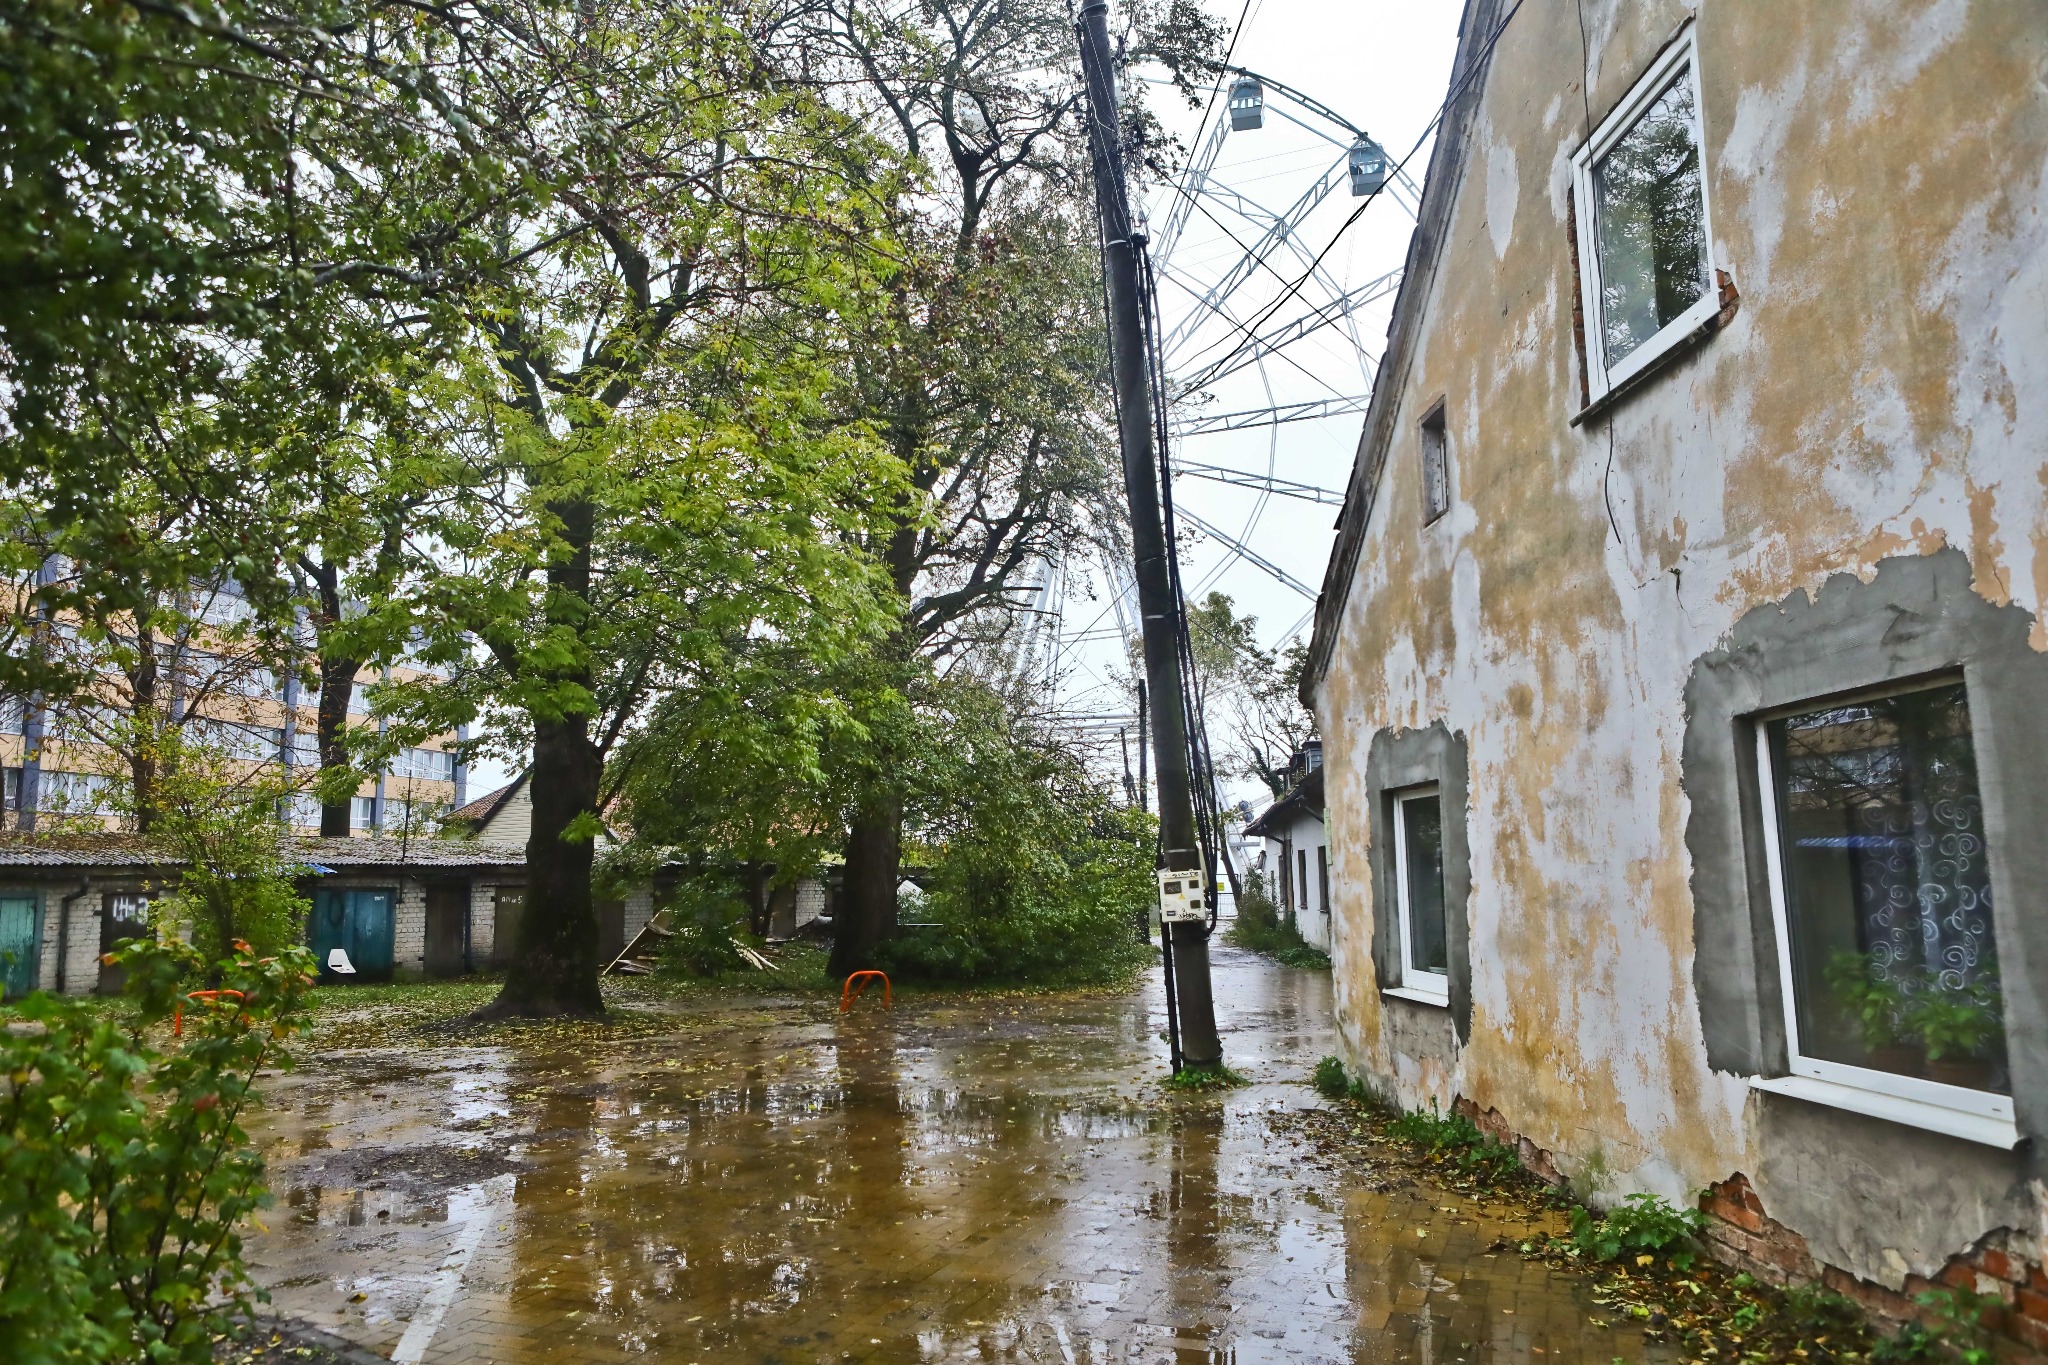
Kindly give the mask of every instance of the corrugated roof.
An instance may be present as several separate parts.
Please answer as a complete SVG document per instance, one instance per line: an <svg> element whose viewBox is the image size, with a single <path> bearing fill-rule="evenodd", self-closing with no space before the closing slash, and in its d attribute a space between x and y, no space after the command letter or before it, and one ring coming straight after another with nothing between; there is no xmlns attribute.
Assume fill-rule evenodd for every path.
<svg viewBox="0 0 2048 1365"><path fill-rule="evenodd" d="M351 838L292 837L285 840L286 851L299 860L337 871L358 868L418 868L423 869L524 868L524 849L505 845L441 839ZM73 833L27 834L0 834L0 869L176 868L182 861L149 839L132 833Z"/></svg>

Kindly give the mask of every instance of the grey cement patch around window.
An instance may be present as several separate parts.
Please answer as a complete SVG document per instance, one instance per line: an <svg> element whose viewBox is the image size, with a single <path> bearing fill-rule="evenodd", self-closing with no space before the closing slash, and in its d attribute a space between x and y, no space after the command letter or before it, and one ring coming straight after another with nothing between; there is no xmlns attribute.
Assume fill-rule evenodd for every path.
<svg viewBox="0 0 2048 1365"><path fill-rule="evenodd" d="M1973 590L1970 564L1961 552L1949 548L1933 555L1887 559L1869 584L1846 572L1829 579L1811 602L1802 591L1742 616L1724 647L1699 658L1688 681L1681 781L1691 806L1686 831L1695 919L1694 977L1710 1066L1741 1075L1784 1075L1788 1062L1753 723L1756 713L1895 683L1961 674L1968 692L1990 870L2016 1122L2022 1137L2048 1135L2048 846L2039 835L2048 825L2048 659L2027 643L2033 619L2021 608L1992 606ZM2036 1179L2047 1166L2038 1141L2025 1144ZM1806 1102L1767 1096L1759 1102L1772 1107ZM1831 1114L1836 1126L1869 1122Z"/></svg>
<svg viewBox="0 0 2048 1365"><path fill-rule="evenodd" d="M1801 1233L1815 1259L1900 1291L1908 1273L1931 1278L1982 1232L1998 1227L2025 1228L2031 1225L2029 1190L2012 1154L1910 1127L1867 1120L1833 1109L1781 1097L1758 1095L1757 1134L1760 1157L1754 1184L1771 1217Z"/></svg>
<svg viewBox="0 0 2048 1365"><path fill-rule="evenodd" d="M1449 1013L1459 1045L1469 1042L1472 1013L1471 972L1467 910L1471 884L1471 864L1467 832L1468 745L1464 732L1453 732L1441 721L1421 730L1381 730L1372 738L1367 761L1367 784L1371 826L1369 865L1374 906L1372 952L1378 983L1383 990L1399 986L1402 979L1393 843L1395 793L1435 783L1441 800L1443 885L1449 991Z"/></svg>

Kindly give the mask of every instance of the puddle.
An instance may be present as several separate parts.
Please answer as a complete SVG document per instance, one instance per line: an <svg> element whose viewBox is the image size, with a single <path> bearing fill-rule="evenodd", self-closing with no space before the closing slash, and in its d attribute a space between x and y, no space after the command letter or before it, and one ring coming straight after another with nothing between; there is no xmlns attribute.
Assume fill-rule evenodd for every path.
<svg viewBox="0 0 2048 1365"><path fill-rule="evenodd" d="M1331 1045L1329 979L1218 947L1216 991L1229 1060L1255 1084L1211 1100L1163 1097L1163 1008L1156 979L1127 997L909 1002L838 1017L829 1006L749 1007L582 1052L560 1046L451 1047L319 1057L272 1083L260 1134L273 1153L278 1202L248 1250L277 1308L408 1362L750 1361L1316 1362L1657 1360L1637 1333L1602 1326L1578 1283L1489 1246L1522 1231L1441 1190L1337 1187L1267 1116L1317 1103L1301 1080Z"/></svg>

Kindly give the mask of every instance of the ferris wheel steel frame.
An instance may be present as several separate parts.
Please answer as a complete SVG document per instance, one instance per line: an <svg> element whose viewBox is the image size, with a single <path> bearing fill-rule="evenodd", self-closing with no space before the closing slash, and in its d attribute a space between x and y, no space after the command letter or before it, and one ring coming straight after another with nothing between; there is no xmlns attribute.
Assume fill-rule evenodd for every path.
<svg viewBox="0 0 2048 1365"><path fill-rule="evenodd" d="M1168 456L1174 474L1234 484L1260 493L1235 537L1188 512L1189 522L1224 547L1228 555L1197 584L1198 592L1239 559L1313 600L1314 593L1248 545L1272 496L1341 501L1341 495L1279 477L1278 427L1287 423L1364 412L1378 365L1358 329L1359 311L1398 290L1403 273L1398 268L1347 290L1300 234L1308 219L1348 180L1361 193L1351 168L1360 148L1383 154L1364 129L1301 90L1240 65L1219 68L1217 94L1233 75L1231 109L1211 103L1213 120L1195 155L1172 184L1163 227L1153 237L1152 258L1158 278L1188 295L1186 311L1162 332L1159 348L1168 377L1166 397L1171 434L1176 441L1223 432L1265 428L1271 432L1265 474ZM1340 150L1337 158L1281 209L1269 208L1216 170L1225 144L1233 130L1237 89L1249 81L1256 89L1255 129L1268 111ZM1263 270L1290 286L1313 286L1325 299L1307 312L1257 334L1230 308L1230 300ZM1287 348L1331 326L1341 327L1360 366L1362 392L1348 395L1286 354ZM1240 251L1215 282L1206 285L1173 259L1197 211ZM1256 369L1268 404L1219 414L1202 414L1197 407L1216 382ZM1331 390L1330 398L1282 403L1275 394L1268 363L1278 357ZM1413 219L1419 210L1420 188L1396 165L1368 192L1385 194ZM1230 215L1251 227L1250 242L1226 225ZM1219 321L1229 334L1195 345ZM1276 262L1286 262L1303 278L1289 281ZM1120 601L1122 584L1111 577L1111 595Z"/></svg>
<svg viewBox="0 0 2048 1365"><path fill-rule="evenodd" d="M1216 101L1198 152L1166 190L1171 195L1163 225L1150 236L1154 277L1186 296L1186 312L1159 331L1169 429L1174 442L1230 431L1270 430L1266 472L1190 460L1171 452L1166 461L1171 474L1250 489L1260 495L1236 536L1181 506L1176 514L1227 552L1196 588L1198 592L1233 563L1241 560L1313 603L1317 592L1247 544L1272 496L1325 505L1341 505L1343 492L1279 476L1278 427L1366 412L1379 358L1359 334L1359 312L1398 290L1403 271L1391 270L1349 289L1336 279L1319 248L1300 235L1308 220L1348 180L1352 148L1372 140L1364 130L1306 92L1241 66L1220 67L1219 87L1232 76L1253 78L1271 95L1262 108L1338 150L1338 156L1279 210L1267 206L1216 169L1232 127L1229 113ZM1050 689L1074 647L1103 635L1094 626L1113 616L1113 633L1128 645L1137 632L1130 570L1111 516L1098 561L1108 603L1078 632L1048 618L1071 607L1066 565L1047 564L1030 606L1023 654L1033 662L1017 672L1042 675ZM1256 334L1231 308L1231 299L1263 270L1287 286L1323 296L1304 313ZM1340 327L1360 368L1360 392L1344 393L1285 354L1289 347L1330 327ZM1208 219L1236 252L1214 284L1205 284L1173 258L1196 214ZM1267 404L1215 413L1200 410L1211 385L1254 369L1258 372ZM1288 363L1331 390L1325 398L1283 401L1275 392L1270 369L1275 361ZM1390 166L1380 191L1414 220L1422 190L1399 166ZM1193 346L1211 326L1228 334ZM1225 224L1232 216L1251 230L1240 235ZM1293 636L1311 619L1307 615L1285 634Z"/></svg>

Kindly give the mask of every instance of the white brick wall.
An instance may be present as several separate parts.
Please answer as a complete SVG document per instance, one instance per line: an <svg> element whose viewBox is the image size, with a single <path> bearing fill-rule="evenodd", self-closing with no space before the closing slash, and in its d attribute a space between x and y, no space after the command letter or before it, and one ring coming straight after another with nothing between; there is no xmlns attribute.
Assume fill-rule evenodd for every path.
<svg viewBox="0 0 2048 1365"><path fill-rule="evenodd" d="M623 907L624 945L630 945L635 937L646 925L653 913L652 886L635 887L624 899Z"/></svg>
<svg viewBox="0 0 2048 1365"><path fill-rule="evenodd" d="M796 889L795 922L799 928L819 918L822 914L827 901L826 889L821 880L814 878L806 878L799 881Z"/></svg>
<svg viewBox="0 0 2048 1365"><path fill-rule="evenodd" d="M416 879L406 879L400 884L398 897L394 909L394 968L396 972L423 974L426 927L424 885Z"/></svg>
<svg viewBox="0 0 2048 1365"><path fill-rule="evenodd" d="M73 902L70 915L68 956L65 965L65 995L90 995L98 988L100 969L98 959L101 937L103 899L97 887ZM55 941L64 892L47 895L45 902L45 937ZM43 982L53 990L57 984L53 963L51 973Z"/></svg>
<svg viewBox="0 0 2048 1365"><path fill-rule="evenodd" d="M494 939L497 884L474 880L471 885L470 961L474 967L481 968L488 962Z"/></svg>

